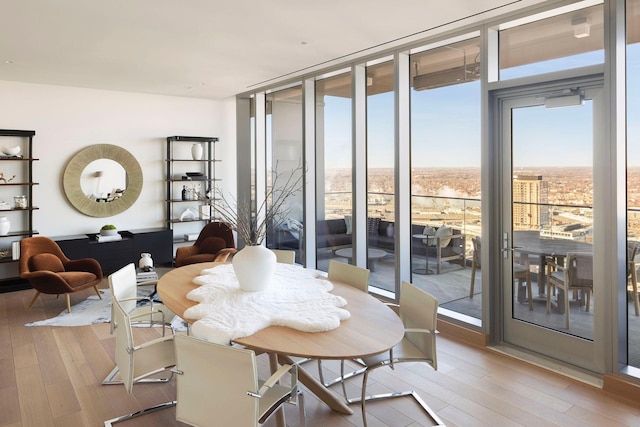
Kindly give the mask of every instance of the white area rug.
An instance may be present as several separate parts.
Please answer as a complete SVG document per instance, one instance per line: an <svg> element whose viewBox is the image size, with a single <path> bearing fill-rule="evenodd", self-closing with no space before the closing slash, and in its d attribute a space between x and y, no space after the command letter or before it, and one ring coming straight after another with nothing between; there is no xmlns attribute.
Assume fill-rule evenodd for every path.
<svg viewBox="0 0 640 427"><path fill-rule="evenodd" d="M266 290L257 292L245 292L241 290L231 264L225 264L204 271L192 281L200 286L187 294L187 298L200 303L185 311L184 318L197 319L193 324L191 330L193 335L202 339L221 344L227 344L234 339L248 336L271 325L285 326L307 332L319 332L331 330L339 327L341 321L350 318L350 313L343 308L347 303L344 298L330 293L334 286L328 280L317 272L293 265L278 264L272 282Z"/></svg>
<svg viewBox="0 0 640 427"><path fill-rule="evenodd" d="M60 326L64 327L75 326L82 326L100 323L109 323L111 318L111 294L107 291L101 290L102 300L96 295L89 296L86 300L71 307L71 313L67 313L66 309L57 316L52 318L34 322L26 323L25 326ZM172 322L173 331L182 331L186 330L186 322L177 315ZM140 292L141 296L147 296L150 292Z"/></svg>
<svg viewBox="0 0 640 427"><path fill-rule="evenodd" d="M67 313L66 309L57 316L49 319L28 323L24 326L81 326L99 323L106 323L110 322L111 312L111 296L110 292L101 291L102 299L95 295L90 296L86 300L71 307L71 313Z"/></svg>

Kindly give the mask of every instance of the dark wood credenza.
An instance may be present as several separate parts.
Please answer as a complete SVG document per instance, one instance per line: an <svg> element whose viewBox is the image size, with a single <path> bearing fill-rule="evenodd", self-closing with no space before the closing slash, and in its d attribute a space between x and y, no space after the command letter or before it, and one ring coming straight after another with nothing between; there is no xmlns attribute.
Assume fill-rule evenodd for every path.
<svg viewBox="0 0 640 427"><path fill-rule="evenodd" d="M173 259L173 235L172 230L163 228L151 228L138 230L120 231L123 240L104 242L97 242L97 234L90 234L53 237L67 257L71 259L88 258L95 258L101 265L105 276L112 273L132 261L137 267L141 254L145 252L150 253L154 262L154 266L171 266Z"/></svg>

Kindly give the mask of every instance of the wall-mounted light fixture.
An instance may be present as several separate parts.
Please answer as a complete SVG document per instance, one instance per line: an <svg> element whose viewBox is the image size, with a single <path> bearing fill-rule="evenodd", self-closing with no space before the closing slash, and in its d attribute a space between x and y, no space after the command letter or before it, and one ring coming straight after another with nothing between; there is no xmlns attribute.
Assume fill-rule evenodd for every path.
<svg viewBox="0 0 640 427"><path fill-rule="evenodd" d="M574 17L571 22L572 28L573 26L574 37L578 38L582 38L590 36L590 21L588 17Z"/></svg>

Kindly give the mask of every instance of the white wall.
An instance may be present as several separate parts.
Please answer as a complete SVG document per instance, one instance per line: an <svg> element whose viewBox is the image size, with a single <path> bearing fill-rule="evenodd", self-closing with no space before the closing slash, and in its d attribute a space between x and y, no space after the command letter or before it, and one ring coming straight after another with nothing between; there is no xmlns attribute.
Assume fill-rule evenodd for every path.
<svg viewBox="0 0 640 427"><path fill-rule="evenodd" d="M34 227L42 234L50 237L97 232L105 223L112 223L122 230L165 226L165 184L165 151L166 137L173 135L202 136L219 136L221 141L217 147L217 156L223 160L218 166L218 177L223 179L222 186L235 194L235 99L218 101L34 84L0 81L0 129L35 130L34 157L41 159L34 163L34 180L39 183L34 189L34 205L41 208L34 213ZM80 213L68 202L62 188L62 177L66 163L81 149L92 144L112 144L125 148L137 158L143 170L144 182L141 194L133 206L121 214L108 218L93 218ZM4 199L0 189L0 201Z"/></svg>

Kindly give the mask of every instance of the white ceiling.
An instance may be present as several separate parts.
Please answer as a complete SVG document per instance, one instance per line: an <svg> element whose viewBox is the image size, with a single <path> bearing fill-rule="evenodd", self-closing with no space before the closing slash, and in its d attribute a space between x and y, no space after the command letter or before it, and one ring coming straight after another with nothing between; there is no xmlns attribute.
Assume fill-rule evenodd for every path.
<svg viewBox="0 0 640 427"><path fill-rule="evenodd" d="M519 8L543 2L539 0L384 0L182 0L0 0L2 23L0 27L0 80L16 81L212 99L220 99L314 69L322 68L334 62L381 50L424 37L430 31L480 21Z"/></svg>

